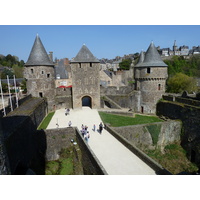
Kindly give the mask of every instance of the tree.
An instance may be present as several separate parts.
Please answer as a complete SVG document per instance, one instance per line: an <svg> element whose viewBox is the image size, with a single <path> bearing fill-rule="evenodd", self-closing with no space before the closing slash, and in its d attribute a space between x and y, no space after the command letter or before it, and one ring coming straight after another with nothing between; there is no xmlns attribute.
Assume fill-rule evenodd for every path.
<svg viewBox="0 0 200 200"><path fill-rule="evenodd" d="M21 88L24 92L25 94L27 91L26 82L25 78L21 83Z"/></svg>
<svg viewBox="0 0 200 200"><path fill-rule="evenodd" d="M13 71L12 73L11 69L5 68L4 69L1 74L1 79L6 79L8 74L9 78L13 78Z"/></svg>
<svg viewBox="0 0 200 200"><path fill-rule="evenodd" d="M23 68L17 65L13 65L12 70L13 68L14 73L16 78L23 78Z"/></svg>
<svg viewBox="0 0 200 200"><path fill-rule="evenodd" d="M167 86L167 92L176 93L182 93L183 91L187 91L189 93L196 92L197 90L197 85L196 80L192 77L187 76L187 75L180 72L181 73L178 73L168 79L167 84L168 88Z"/></svg>
<svg viewBox="0 0 200 200"><path fill-rule="evenodd" d="M127 70L129 70L131 65L132 61L131 59L124 59L123 61L119 63L119 65L120 69Z"/></svg>

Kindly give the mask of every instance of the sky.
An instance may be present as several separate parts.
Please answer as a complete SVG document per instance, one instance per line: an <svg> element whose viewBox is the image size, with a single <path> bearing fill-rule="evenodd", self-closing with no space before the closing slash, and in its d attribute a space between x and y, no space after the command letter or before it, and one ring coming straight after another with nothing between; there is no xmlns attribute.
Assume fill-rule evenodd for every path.
<svg viewBox="0 0 200 200"><path fill-rule="evenodd" d="M187 45L189 48L200 45L200 25L0 25L0 54L6 55L9 54L18 56L20 60L24 60L26 63L36 36L38 34L47 52L53 51L54 59L68 58L70 59L76 56L83 44L87 46L97 59L106 58L111 59L117 56L121 56L138 52L142 50L146 51L152 40L157 48L158 45L162 48L172 48L175 39L177 46Z"/></svg>

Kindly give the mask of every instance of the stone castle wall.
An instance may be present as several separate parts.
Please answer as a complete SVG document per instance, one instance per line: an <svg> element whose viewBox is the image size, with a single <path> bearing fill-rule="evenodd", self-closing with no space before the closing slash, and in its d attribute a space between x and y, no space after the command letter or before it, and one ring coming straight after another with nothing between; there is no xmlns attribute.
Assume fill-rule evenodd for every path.
<svg viewBox="0 0 200 200"><path fill-rule="evenodd" d="M190 160L200 166L200 144L199 146L200 140L200 136L199 132L200 128L200 117L199 119L200 113L200 107L189 105L182 103L174 101L174 102L164 100L166 101L162 101L157 104L157 115L160 116L164 116L171 119L180 119L182 122L182 126L183 126L182 130L181 139L181 144L186 151L187 151L187 155ZM187 102L185 98L185 102L188 103L188 100Z"/></svg>
<svg viewBox="0 0 200 200"><path fill-rule="evenodd" d="M45 130L45 132L47 143L46 157L47 161L60 159L59 158L59 154L61 150L62 149L70 147L72 144L71 140L77 142L79 147L81 151L82 157L81 164L82 162L84 174L88 175L92 174L93 175L102 175L107 174L105 170L99 162L95 155L94 154L81 135L77 129L77 128L73 127L69 127L67 128L63 128L55 129Z"/></svg>
<svg viewBox="0 0 200 200"><path fill-rule="evenodd" d="M150 73L147 73L147 69L148 67L137 67L135 69L135 78L138 79L143 79L141 78L150 79L154 78L158 79L162 79L160 78L166 79L168 77L167 68L168 67L150 67L149 66L150 70Z"/></svg>
<svg viewBox="0 0 200 200"><path fill-rule="evenodd" d="M181 127L182 125L180 121L175 121L169 120L171 121L162 122L147 124L138 125L121 127L113 127L113 129L135 146L142 150L160 148L162 151L166 145L173 143L180 140L181 131Z"/></svg>

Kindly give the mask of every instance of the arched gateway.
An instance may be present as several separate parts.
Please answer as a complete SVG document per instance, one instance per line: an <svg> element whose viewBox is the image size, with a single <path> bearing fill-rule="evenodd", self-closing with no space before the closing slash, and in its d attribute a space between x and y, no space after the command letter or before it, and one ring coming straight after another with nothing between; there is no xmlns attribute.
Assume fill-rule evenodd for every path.
<svg viewBox="0 0 200 200"><path fill-rule="evenodd" d="M87 106L91 108L92 108L92 102L91 97L87 96L84 96L82 99L82 106Z"/></svg>

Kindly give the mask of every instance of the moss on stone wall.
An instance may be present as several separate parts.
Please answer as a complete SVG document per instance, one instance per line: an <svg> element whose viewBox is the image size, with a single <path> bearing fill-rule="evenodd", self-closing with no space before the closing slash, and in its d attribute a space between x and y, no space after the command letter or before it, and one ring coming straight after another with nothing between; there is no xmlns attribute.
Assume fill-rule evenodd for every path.
<svg viewBox="0 0 200 200"><path fill-rule="evenodd" d="M157 145L158 140L161 129L161 125L159 124L156 124L147 126L146 127L150 134L152 138L153 144L154 146Z"/></svg>

